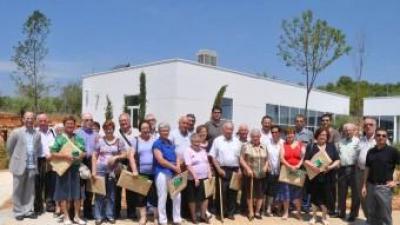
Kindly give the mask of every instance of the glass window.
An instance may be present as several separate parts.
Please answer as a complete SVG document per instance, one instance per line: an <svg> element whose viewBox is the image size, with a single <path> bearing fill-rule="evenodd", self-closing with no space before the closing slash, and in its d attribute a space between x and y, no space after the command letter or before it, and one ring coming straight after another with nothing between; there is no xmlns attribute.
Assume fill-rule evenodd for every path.
<svg viewBox="0 0 400 225"><path fill-rule="evenodd" d="M289 123L289 107L285 106L280 106L279 109L280 107L279 120L279 124L284 125L288 125Z"/></svg>
<svg viewBox="0 0 400 225"><path fill-rule="evenodd" d="M299 113L299 108L291 107L289 109L289 125L295 125L295 121L296 115L300 114Z"/></svg>
<svg viewBox="0 0 400 225"><path fill-rule="evenodd" d="M391 142L393 142L394 126L394 116L380 116L379 125L380 127L385 128L388 132L388 137Z"/></svg>
<svg viewBox="0 0 400 225"><path fill-rule="evenodd" d="M317 125L317 116L315 111L309 110L308 113L308 126L312 127Z"/></svg>
<svg viewBox="0 0 400 225"><path fill-rule="evenodd" d="M266 104L266 115L270 116L274 122L278 122L279 120L279 107L278 105Z"/></svg>
<svg viewBox="0 0 400 225"><path fill-rule="evenodd" d="M229 98L223 98L222 101L222 118L225 119L232 120L233 108L233 99Z"/></svg>
<svg viewBox="0 0 400 225"><path fill-rule="evenodd" d="M129 95L125 96L125 105L128 106L138 106L140 103L139 99L139 95Z"/></svg>

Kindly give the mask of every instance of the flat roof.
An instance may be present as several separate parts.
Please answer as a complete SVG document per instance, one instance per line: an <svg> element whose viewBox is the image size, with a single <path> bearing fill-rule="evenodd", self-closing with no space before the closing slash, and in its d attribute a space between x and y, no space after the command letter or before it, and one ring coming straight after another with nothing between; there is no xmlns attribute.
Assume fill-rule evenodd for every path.
<svg viewBox="0 0 400 225"><path fill-rule="evenodd" d="M366 97L362 99L366 100L372 100L387 99L400 99L400 95L395 95L397 96L386 96L370 97Z"/></svg>
<svg viewBox="0 0 400 225"><path fill-rule="evenodd" d="M305 86L300 85L296 83L289 81L274 79L268 77L260 76L254 74L242 72L222 67L203 64L195 61L178 58L169 59L157 61L149 63L142 64L126 67L108 70L106 71L89 74L83 76L83 79L92 77L97 76L105 75L110 73L119 72L135 69L138 69L146 67L177 62L179 62L207 68L221 71L233 73L244 76L268 81L273 82L279 83L296 87L305 88ZM349 98L348 96L336 93L326 91L314 88L313 91L329 94L344 98Z"/></svg>

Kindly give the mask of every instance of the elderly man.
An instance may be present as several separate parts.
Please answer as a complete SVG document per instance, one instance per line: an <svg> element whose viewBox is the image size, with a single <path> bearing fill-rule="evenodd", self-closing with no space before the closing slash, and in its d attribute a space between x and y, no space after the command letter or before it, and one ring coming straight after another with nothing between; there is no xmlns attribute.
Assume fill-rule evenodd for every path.
<svg viewBox="0 0 400 225"><path fill-rule="evenodd" d="M178 128L171 131L171 132L169 136L170 141L175 145L177 157L178 157L183 160L183 155L184 153L187 149L191 145L189 132L188 130L189 124L189 120L187 116L181 116L179 119L178 124Z"/></svg>
<svg viewBox="0 0 400 225"><path fill-rule="evenodd" d="M41 144L40 155L38 159L38 167L39 173L36 177L35 190L35 212L40 213L43 211L43 201L42 197L44 191L46 200L46 210L49 212L55 212L55 203L53 199L55 183L56 173L49 168L49 164L47 162L50 158L50 147L54 143L55 135L53 131L49 127L49 122L48 117L45 113L41 113L36 117L38 127L38 131L41 137Z"/></svg>
<svg viewBox="0 0 400 225"><path fill-rule="evenodd" d="M156 139L160 136L159 135L158 132L156 128L157 128L157 121L155 115L151 113L150 113L146 115L145 118L146 121L149 122L150 126L150 132L155 140Z"/></svg>
<svg viewBox="0 0 400 225"><path fill-rule="evenodd" d="M269 216L272 214L271 211L272 204L276 197L278 192L278 183L280 171L280 154L282 150L284 141L281 137L281 127L275 125L270 128L271 137L269 141L265 139L263 145L265 145L268 153L269 172L266 178L266 188L265 192L266 196L266 200L264 204L265 208L265 215Z"/></svg>
<svg viewBox="0 0 400 225"><path fill-rule="evenodd" d="M240 142L244 144L248 142L248 139L249 129L247 125L248 124L240 124L237 132L237 135L240 141Z"/></svg>
<svg viewBox="0 0 400 225"><path fill-rule="evenodd" d="M375 118L371 117L365 117L363 120L363 131L364 135L360 139L360 153L358 158L357 167L356 178L358 190L358 193L362 194L361 193L362 186L364 173L365 171L365 164L368 151L374 147L375 147L376 143L375 137L375 133L377 126L377 122ZM368 218L368 210L366 206L366 202L364 197L360 196L361 200L361 207L363 211L365 217Z"/></svg>
<svg viewBox="0 0 400 225"><path fill-rule="evenodd" d="M212 111L211 120L206 123L205 126L207 127L209 140L208 140L211 145L214 139L222 134L222 129L224 122L226 121L221 119L222 112L222 108L218 106L214 106L212 109Z"/></svg>
<svg viewBox="0 0 400 225"><path fill-rule="evenodd" d="M41 136L34 128L34 113L30 112L26 112L23 117L22 121L24 125L23 127L13 130L7 142L7 150L9 155L10 161L9 167L10 171L13 175L13 193L12 197L13 203L13 212L16 220L22 220L25 218L37 218L37 216L34 212L34 202L35 176L38 172L37 163L37 159L40 153L41 145Z"/></svg>
<svg viewBox="0 0 400 225"><path fill-rule="evenodd" d="M131 119L128 113L122 113L119 117L119 124L120 128L118 132L118 137L124 141L125 146L128 146L128 149L133 150L131 149L135 147L132 144L136 142L135 138L139 135L138 131L132 127ZM127 212L127 217L131 219L136 219L136 211L134 202L134 193L130 191L126 190L126 194ZM121 214L121 198L122 188L116 185L115 194L115 214L116 218L119 218ZM127 165L129 170L132 171L127 160L122 160L123 163Z"/></svg>
<svg viewBox="0 0 400 225"><path fill-rule="evenodd" d="M261 140L262 144L266 146L271 139L272 137L271 128L273 124L272 123L272 119L270 116L266 115L262 117L261 124Z"/></svg>
<svg viewBox="0 0 400 225"><path fill-rule="evenodd" d="M348 190L349 186L351 189L351 210L348 219L349 222L354 222L358 215L360 201L359 194L356 183L356 167L357 161L360 151L360 141L355 135L356 130L356 126L352 123L348 123L343 126L343 130L344 138L341 139L339 143L339 147L340 167L338 173L338 198L339 217L345 220L346 212L346 202Z"/></svg>
<svg viewBox="0 0 400 225"><path fill-rule="evenodd" d="M99 134L93 130L93 123L94 123L92 114L88 113L83 113L81 117L81 127L76 131L76 135L80 137L84 140L85 146L85 157L82 161L83 165L84 164L90 169L92 168L91 163L91 159L93 151L95 150L96 140ZM89 219L93 219L93 210L92 203L93 195L91 192L85 191L85 199L83 203L83 214L84 218ZM84 186L84 190L86 190L86 182L82 182Z"/></svg>
<svg viewBox="0 0 400 225"><path fill-rule="evenodd" d="M233 172L238 172L240 175L239 163L240 153L242 144L240 142L237 138L233 136L234 127L232 122L226 122L223 126L223 135L215 138L210 151L209 154L211 158L219 179L217 179L217 188L221 188L223 195L222 201L225 214L220 216L227 216L228 218L233 220L236 206L237 191L233 190L229 188L230 181L232 177ZM217 190L217 202L221 202L221 198ZM218 212L220 212L220 204L217 204Z"/></svg>
<svg viewBox="0 0 400 225"><path fill-rule="evenodd" d="M195 129L196 119L195 115L192 113L187 114L186 116L188 119L189 124L188 125L188 131L190 135L196 133Z"/></svg>
<svg viewBox="0 0 400 225"><path fill-rule="evenodd" d="M400 153L397 148L392 147L387 144L388 136L387 130L381 128L377 128L375 136L376 142L376 146L371 149L367 153L363 183L362 194L366 198L366 202L368 210L367 222L372 225L378 224L383 225L392 225L392 189L396 186L400 184L399 182L393 180L393 175L395 167L400 164Z"/></svg>

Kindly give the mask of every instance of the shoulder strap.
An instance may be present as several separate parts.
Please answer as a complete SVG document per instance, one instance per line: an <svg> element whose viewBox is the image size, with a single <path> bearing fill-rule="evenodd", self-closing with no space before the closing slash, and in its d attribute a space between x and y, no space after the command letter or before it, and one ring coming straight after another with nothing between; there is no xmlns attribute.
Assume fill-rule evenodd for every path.
<svg viewBox="0 0 400 225"><path fill-rule="evenodd" d="M124 131L123 133L121 129L119 129L119 131L121 135L129 146L132 147L132 145L128 139L127 138L125 134L124 135Z"/></svg>
<svg viewBox="0 0 400 225"><path fill-rule="evenodd" d="M75 145L75 143L71 141L71 140L68 136L63 133L62 135L65 139L66 137L67 142L69 143L75 148L81 152L81 149Z"/></svg>
<svg viewBox="0 0 400 225"><path fill-rule="evenodd" d="M135 137L136 141L135 150L136 155L135 153L134 157L138 172L140 172L140 168L139 157L138 153L139 139L138 137Z"/></svg>

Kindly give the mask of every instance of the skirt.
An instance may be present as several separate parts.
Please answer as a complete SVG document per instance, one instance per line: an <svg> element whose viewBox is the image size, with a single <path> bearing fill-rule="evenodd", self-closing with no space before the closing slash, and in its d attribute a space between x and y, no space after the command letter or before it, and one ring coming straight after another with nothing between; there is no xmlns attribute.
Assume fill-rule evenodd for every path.
<svg viewBox="0 0 400 225"><path fill-rule="evenodd" d="M148 196L145 196L135 192L133 192L135 202L137 207L146 207L148 202L151 206L156 207L157 207L158 200L156 186L155 188L155 184L154 175L140 174L138 175L146 177L152 181L152 184L147 195Z"/></svg>
<svg viewBox="0 0 400 225"><path fill-rule="evenodd" d="M57 176L56 178L56 182L54 195L54 199L55 201L59 201L68 200L66 201L75 200L81 200L80 183L79 167L77 167L73 165L61 176Z"/></svg>
<svg viewBox="0 0 400 225"><path fill-rule="evenodd" d="M292 202L294 200L298 200L302 198L302 188L294 185L284 183L280 183L279 186L279 190L277 196L277 200L280 201L288 201Z"/></svg>
<svg viewBox="0 0 400 225"><path fill-rule="evenodd" d="M311 180L308 187L311 198L311 203L315 205L320 207L321 205L328 206L333 201L331 193L331 186L335 184L328 182L314 182L314 180Z"/></svg>
<svg viewBox="0 0 400 225"><path fill-rule="evenodd" d="M207 199L205 197L204 180L206 179L200 179L199 186L196 187L195 185L195 181L193 180L188 180L188 183L186 188L184 192L184 194L186 197L187 201L191 203L196 202L194 203L199 203Z"/></svg>
<svg viewBox="0 0 400 225"><path fill-rule="evenodd" d="M253 178L253 198L258 199L260 199L264 197L265 183L265 178ZM246 176L243 177L244 187L244 192L245 192L247 197L250 198L251 186L251 178Z"/></svg>

